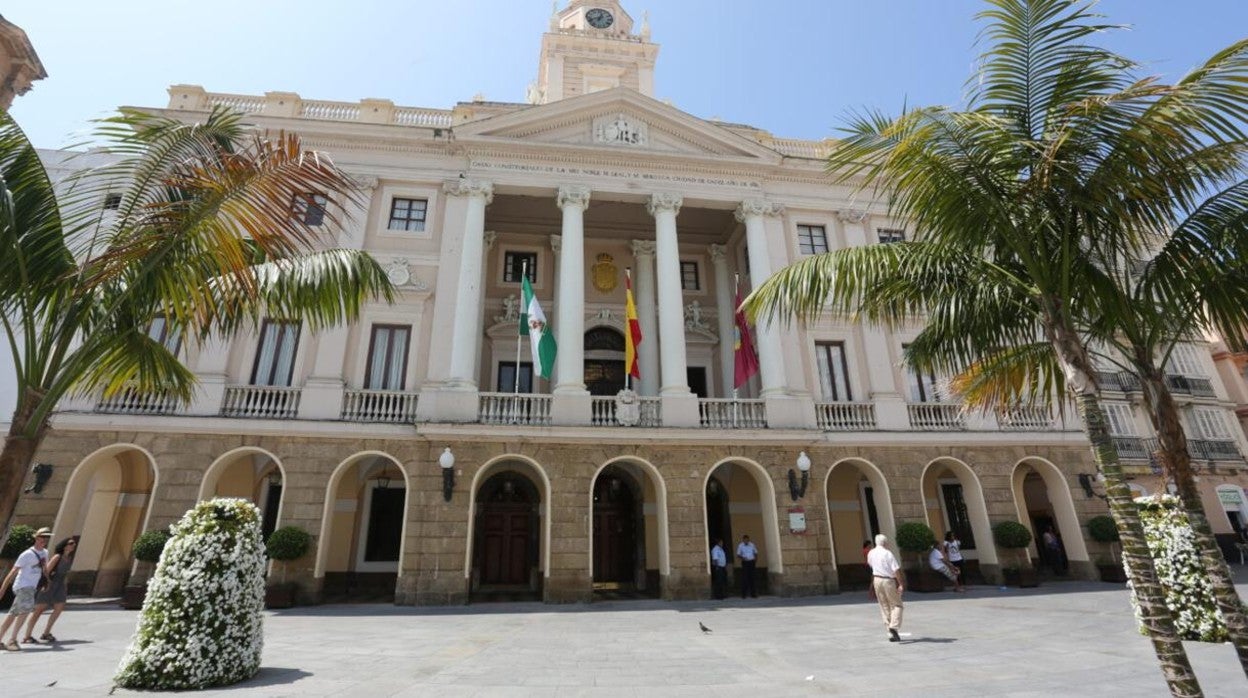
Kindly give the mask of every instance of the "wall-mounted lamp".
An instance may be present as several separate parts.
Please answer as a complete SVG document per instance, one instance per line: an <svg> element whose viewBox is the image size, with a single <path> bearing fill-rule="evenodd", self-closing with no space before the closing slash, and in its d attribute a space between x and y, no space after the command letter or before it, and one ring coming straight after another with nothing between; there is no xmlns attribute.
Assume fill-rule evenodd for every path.
<svg viewBox="0 0 1248 698"><path fill-rule="evenodd" d="M275 468L268 475L267 479L270 487L278 487L282 485L283 479L281 472Z"/></svg>
<svg viewBox="0 0 1248 698"><path fill-rule="evenodd" d="M455 458L448 446L440 456L438 461L442 470L443 484L443 493L444 501L449 502L451 501L455 484L455 474L454 470Z"/></svg>
<svg viewBox="0 0 1248 698"><path fill-rule="evenodd" d="M793 469L789 469L788 474L789 487L791 496L795 502L805 495L809 480L809 473L811 466L811 460L803 450L796 459L796 465L801 474L799 487L798 477L796 473Z"/></svg>
<svg viewBox="0 0 1248 698"><path fill-rule="evenodd" d="M34 482L23 491L26 493L40 494L42 490L52 475L53 465L46 463L35 463L32 468L32 472L34 476Z"/></svg>
<svg viewBox="0 0 1248 698"><path fill-rule="evenodd" d="M1103 500L1107 500L1106 494L1100 494L1095 491L1096 486L1104 487L1105 482L1102 474L1098 472L1094 475L1085 473L1078 474L1078 480L1087 498L1097 497Z"/></svg>
<svg viewBox="0 0 1248 698"><path fill-rule="evenodd" d="M383 470L377 479L377 483L378 487L385 489L389 488L391 480L388 474L388 463L383 466Z"/></svg>

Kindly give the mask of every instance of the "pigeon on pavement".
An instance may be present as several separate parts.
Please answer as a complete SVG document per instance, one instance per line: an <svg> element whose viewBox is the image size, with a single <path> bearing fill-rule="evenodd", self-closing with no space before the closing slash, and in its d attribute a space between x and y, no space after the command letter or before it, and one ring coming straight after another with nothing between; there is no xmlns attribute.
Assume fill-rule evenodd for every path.
<svg viewBox="0 0 1248 698"><path fill-rule="evenodd" d="M699 626L702 632L707 634L712 633L712 630L707 627L703 623L699 622Z"/></svg>

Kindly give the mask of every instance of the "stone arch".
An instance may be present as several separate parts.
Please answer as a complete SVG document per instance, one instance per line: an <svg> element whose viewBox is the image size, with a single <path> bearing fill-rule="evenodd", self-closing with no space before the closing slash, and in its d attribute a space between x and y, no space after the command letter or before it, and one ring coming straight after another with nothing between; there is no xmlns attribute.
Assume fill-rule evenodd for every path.
<svg viewBox="0 0 1248 698"><path fill-rule="evenodd" d="M701 492L705 492L709 482L719 468L726 465L734 465L741 468L751 476L757 488L759 499L761 520L763 551L767 564L768 574L783 574L783 564L777 508L777 503L774 485L765 468L754 460L738 456L734 456L718 460L707 472L703 479ZM706 542L704 559L706 574L710 575L710 566L709 553L711 546L709 539L708 517L705 496L703 496L702 507L704 532L708 538ZM733 534L737 535L742 532L738 531Z"/></svg>
<svg viewBox="0 0 1248 698"><path fill-rule="evenodd" d="M235 496L249 499L262 510L263 532L266 536L281 523L287 479L285 469L280 459L270 451L256 446L245 446L232 449L218 457L207 469L201 481L198 500L202 501L218 496ZM276 485L268 481L272 473L277 473L280 481ZM251 472L247 472L245 458L252 456Z"/></svg>
<svg viewBox="0 0 1248 698"><path fill-rule="evenodd" d="M323 578L329 573L362 569L363 552L361 539L367 534L367 521L361 519L370 512L363 511L371 501L367 499L375 488L396 489L390 486L382 488L380 479L401 480L404 496L398 546L397 559L394 564L396 577L403 577L405 572L403 563L408 537L407 525L411 496L410 476L400 460L388 452L369 450L354 453L343 460L332 472L326 488L314 572L314 577ZM356 482L352 484L346 476L354 471ZM368 563L365 572L373 569L372 563ZM349 530L345 538L341 535L344 530ZM392 474L391 466L398 470Z"/></svg>
<svg viewBox="0 0 1248 698"><path fill-rule="evenodd" d="M834 502L844 502L849 500L831 498L830 489L835 483L833 476L848 467L856 469L859 474L858 482L865 479L872 489L872 495L880 531L891 539L895 538L896 523L891 500L891 492L884 474L874 463L862 458L851 457L837 460L828 470L824 477L823 488L827 510L826 523L830 549L833 564L838 570L838 576L844 585L845 572L850 571L849 578L853 578L852 569L865 574L861 552L861 542L872 538L862 518L867 514L862 510L861 492L855 492L854 508L846 507L844 512L838 512ZM847 519L842 514L851 512L858 526L841 526L853 530L853 535L843 530L839 540L834 529L833 518ZM864 578L862 583L870 583Z"/></svg>
<svg viewBox="0 0 1248 698"><path fill-rule="evenodd" d="M595 486L600 475L609 467L624 464L634 466L643 476L641 484L644 493L647 483L653 491L653 501L646 499L643 504L643 517L648 520L650 516L644 514L644 504L652 504L654 508L653 524L653 532L655 536L655 561L658 566L660 594L670 571L670 547L666 484L659 470L647 460L632 456L620 456L602 463L594 472L590 480L589 493L589 509L591 513L588 523L589 544L588 567L592 573L594 556L593 501ZM649 538L652 527L646 524L646 537ZM650 558L647 554L647 566L650 562Z"/></svg>
<svg viewBox="0 0 1248 698"><path fill-rule="evenodd" d="M470 582L472 573L476 522L477 496L482 485L495 474L506 470L508 463L519 463L527 467L536 476L535 481L540 499L539 511L541 520L540 529L541 550L539 556L542 574L545 579L550 577L551 523L551 485L548 475L539 463L530 457L519 454L509 453L492 458L484 463L474 474L469 491L467 537L465 548L464 579Z"/></svg>
<svg viewBox="0 0 1248 698"><path fill-rule="evenodd" d="M119 443L100 448L85 457L75 468L69 479L53 528L62 537L75 534L81 535L78 553L71 583L98 596L120 595L133 567L131 548L135 539L148 528L151 514L151 498L159 482L159 471L151 451L132 443Z"/></svg>
<svg viewBox="0 0 1248 698"><path fill-rule="evenodd" d="M1034 534L1030 550L1038 555L1040 537L1043 531L1036 531L1027 506L1028 502L1025 490L1025 483L1029 470L1039 476L1044 485L1044 489L1055 520L1057 532L1061 538L1068 560L1073 563L1089 564L1089 557L1067 479L1058 467L1049 460L1035 456L1029 456L1020 460L1014 465L1011 475L1011 488L1015 503L1017 518Z"/></svg>
<svg viewBox="0 0 1248 698"><path fill-rule="evenodd" d="M980 481L971 467L961 460L951 457L942 457L931 460L925 467L920 479L920 487L925 511L928 515L929 523L939 541L943 536L943 531L930 520L930 512L944 509L945 503L936 487L937 507L933 507L929 495L929 476L934 476L946 470L952 473L961 486L963 498L975 546L974 550L966 550L964 540L963 555L968 559L977 559L981 566L997 565L999 561L992 534L990 521Z"/></svg>

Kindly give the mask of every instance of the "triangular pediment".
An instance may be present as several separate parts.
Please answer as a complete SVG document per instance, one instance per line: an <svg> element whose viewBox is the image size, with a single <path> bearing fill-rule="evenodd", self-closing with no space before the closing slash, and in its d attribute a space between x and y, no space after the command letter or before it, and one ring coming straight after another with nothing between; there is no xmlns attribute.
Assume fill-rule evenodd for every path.
<svg viewBox="0 0 1248 698"><path fill-rule="evenodd" d="M615 88L463 124L455 127L456 139L462 142L471 140L523 142L599 148L629 152L750 159L778 162L780 155L750 139L627 88Z"/></svg>

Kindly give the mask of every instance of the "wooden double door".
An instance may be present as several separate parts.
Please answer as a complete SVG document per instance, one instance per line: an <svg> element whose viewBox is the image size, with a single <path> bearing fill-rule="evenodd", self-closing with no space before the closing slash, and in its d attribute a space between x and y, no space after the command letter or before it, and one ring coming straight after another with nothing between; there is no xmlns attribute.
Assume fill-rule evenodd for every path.
<svg viewBox="0 0 1248 698"><path fill-rule="evenodd" d="M476 574L475 587L481 589L504 589L537 591L539 550L540 498L536 487L529 478L517 472L507 471L491 477L482 486L478 496L474 565Z"/></svg>
<svg viewBox="0 0 1248 698"><path fill-rule="evenodd" d="M593 583L600 588L635 588L644 578L644 548L639 547L644 541L640 489L631 476L619 468L609 467L601 473L595 482L593 504Z"/></svg>

